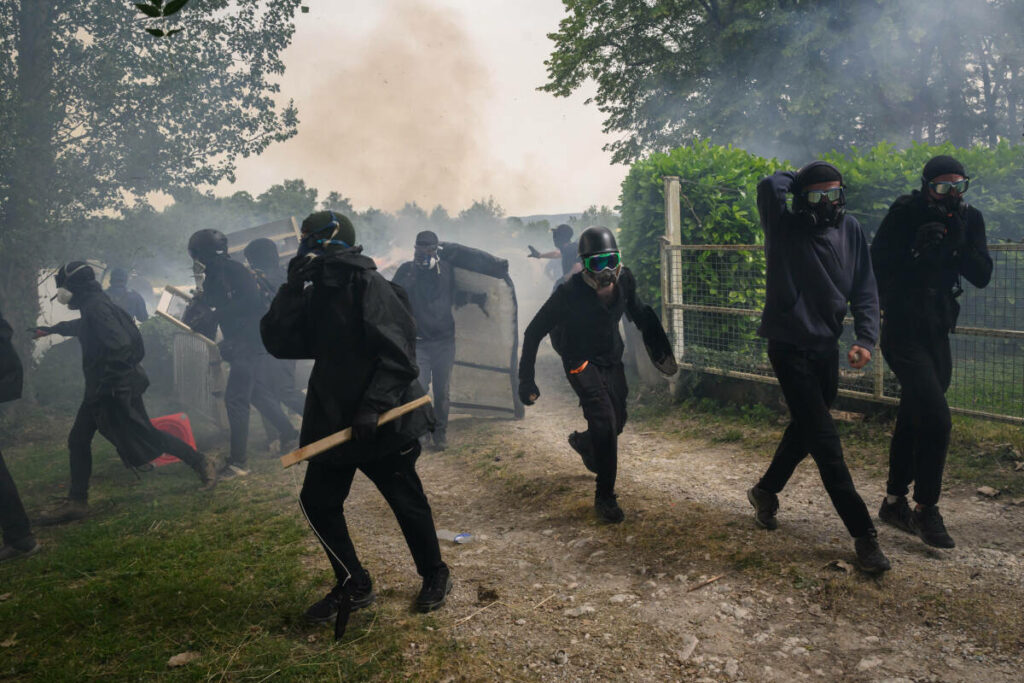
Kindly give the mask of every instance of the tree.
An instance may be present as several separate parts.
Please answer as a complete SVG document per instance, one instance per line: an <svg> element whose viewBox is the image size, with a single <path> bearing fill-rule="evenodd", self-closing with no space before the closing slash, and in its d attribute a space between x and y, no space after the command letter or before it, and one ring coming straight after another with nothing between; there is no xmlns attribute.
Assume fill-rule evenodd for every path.
<svg viewBox="0 0 1024 683"><path fill-rule="evenodd" d="M916 139L935 143L949 140L960 147L981 141L992 145L1001 137L1018 138L1021 133L1021 96L1024 92L1024 4L1015 0L864 0L860 2L826 0L563 0L568 14L550 37L556 44L547 64L548 82L540 88L557 96L567 96L592 80L598 89L591 99L605 115L604 131L622 136L607 146L616 162L630 162L651 151L665 151L702 138L721 144L735 144L761 154L807 159L837 148L840 152L886 140L902 145Z"/></svg>
<svg viewBox="0 0 1024 683"><path fill-rule="evenodd" d="M124 212L149 193L232 180L237 158L261 153L272 142L286 139L296 132L297 112L293 106L274 103L279 87L273 79L285 70L279 55L292 39L294 14L300 0L193 0L186 11L164 20L182 32L158 39L140 30L135 8L127 2L60 2L56 0L6 0L0 4L0 226L0 298L18 330L34 324L39 310L34 282L40 269L81 254L66 252L70 237L87 218ZM27 356L28 342L19 334L22 350Z"/></svg>
<svg viewBox="0 0 1024 683"><path fill-rule="evenodd" d="M492 196L487 198L473 201L470 207L461 211L458 218L460 223L469 226L480 226L495 225L501 223L504 216L504 210L496 201Z"/></svg>

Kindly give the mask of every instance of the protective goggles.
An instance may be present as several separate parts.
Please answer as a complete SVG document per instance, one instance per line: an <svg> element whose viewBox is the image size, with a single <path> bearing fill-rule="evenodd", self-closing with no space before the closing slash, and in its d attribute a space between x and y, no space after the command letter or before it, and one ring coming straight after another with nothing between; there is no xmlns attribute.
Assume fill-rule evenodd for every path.
<svg viewBox="0 0 1024 683"><path fill-rule="evenodd" d="M824 199L831 203L839 201L845 194L842 187L825 190L812 190L804 193L806 200L809 205L814 205L819 203Z"/></svg>
<svg viewBox="0 0 1024 683"><path fill-rule="evenodd" d="M617 268L621 263L621 255L618 251L608 253L596 254L582 258L585 269L591 272L599 272L605 270Z"/></svg>
<svg viewBox="0 0 1024 683"><path fill-rule="evenodd" d="M969 177L962 180L953 182L948 181L936 182L929 182L928 185L931 190L937 194L942 195L947 195L950 191L955 190L957 194L962 194L966 192L969 187Z"/></svg>

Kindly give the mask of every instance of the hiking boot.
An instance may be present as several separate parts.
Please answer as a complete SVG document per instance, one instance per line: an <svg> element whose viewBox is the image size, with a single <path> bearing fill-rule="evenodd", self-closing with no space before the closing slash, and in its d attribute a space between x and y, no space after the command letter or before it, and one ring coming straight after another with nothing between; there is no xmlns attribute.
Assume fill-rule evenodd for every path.
<svg viewBox="0 0 1024 683"><path fill-rule="evenodd" d="M596 465L594 461L589 439L587 434L573 431L569 436L568 441L569 445L581 456L583 463L588 470L593 473L597 473Z"/></svg>
<svg viewBox="0 0 1024 683"><path fill-rule="evenodd" d="M762 489L755 485L747 491L747 497L754 509L754 518L757 525L761 528L768 530L776 530L778 526L776 515L779 508L778 496L774 493L769 492Z"/></svg>
<svg viewBox="0 0 1024 683"><path fill-rule="evenodd" d="M217 472L217 478L220 480L226 480L235 478L248 476L250 472L249 470L235 464L227 464Z"/></svg>
<svg viewBox="0 0 1024 683"><path fill-rule="evenodd" d="M57 525L85 518L88 514L88 506L87 502L74 499L68 498L54 509L42 514L35 523L41 526L48 526Z"/></svg>
<svg viewBox="0 0 1024 683"><path fill-rule="evenodd" d="M34 536L30 536L24 539L4 545L0 548L0 562L2 562L20 557L27 557L35 554L41 550L41 547L36 540Z"/></svg>
<svg viewBox="0 0 1024 683"><path fill-rule="evenodd" d="M200 461L193 467L194 471L198 474L202 484L199 490L212 490L216 485L218 476L216 467L212 459L203 453L200 453Z"/></svg>
<svg viewBox="0 0 1024 683"><path fill-rule="evenodd" d="M897 502L890 504L884 497L878 513L878 516L881 521L907 533L913 534L917 533L912 512L905 496L899 496Z"/></svg>
<svg viewBox="0 0 1024 683"><path fill-rule="evenodd" d="M855 550L856 554L855 565L860 571L870 575L878 575L891 569L891 565L889 561L881 550L877 540L877 531L872 528L866 535L855 539Z"/></svg>
<svg viewBox="0 0 1024 683"><path fill-rule="evenodd" d="M442 563L442 566L423 579L423 584L420 592L415 602L415 607L417 611L425 613L438 609L445 604L447 595L451 592L453 584L449 568Z"/></svg>
<svg viewBox="0 0 1024 683"><path fill-rule="evenodd" d="M342 597L344 588L340 584L335 586L324 598L309 607L304 614L306 621L313 623L328 623L335 619ZM371 578L366 570L361 570L351 577L350 584L351 610L355 611L369 606L375 601L376 595L373 591Z"/></svg>
<svg viewBox="0 0 1024 683"><path fill-rule="evenodd" d="M948 533L941 515L936 504L927 506L918 506L912 513L913 522L915 526L915 531L922 541L931 546L946 549L955 547L955 542Z"/></svg>
<svg viewBox="0 0 1024 683"><path fill-rule="evenodd" d="M595 511L599 518L606 522L613 523L621 523L624 519L624 514L617 502L617 497L613 494L608 496L595 496Z"/></svg>

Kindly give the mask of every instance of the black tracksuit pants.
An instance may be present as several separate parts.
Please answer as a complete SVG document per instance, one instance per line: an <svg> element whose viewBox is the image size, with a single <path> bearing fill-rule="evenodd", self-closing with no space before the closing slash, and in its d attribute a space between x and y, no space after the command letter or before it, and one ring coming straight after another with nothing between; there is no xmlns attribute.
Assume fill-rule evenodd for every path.
<svg viewBox="0 0 1024 683"><path fill-rule="evenodd" d="M225 404L230 430L230 451L228 463L237 466L245 466L247 459L247 449L250 413L250 406L254 407L285 440L293 440L297 435L297 431L282 411L279 398L275 394L268 370L277 361L265 353L244 353L232 358L225 393Z"/></svg>
<svg viewBox="0 0 1024 683"><path fill-rule="evenodd" d="M781 492L800 462L809 454L815 461L827 493L851 536L858 538L868 533L873 527L866 505L855 489L852 478L844 460L839 435L830 413L838 388L838 348L811 350L769 341L768 354L791 413L791 419L768 469L758 484L759 488L776 494Z"/></svg>
<svg viewBox="0 0 1024 683"><path fill-rule="evenodd" d="M10 545L28 538L31 534L30 524L12 477L4 461L2 453L0 453L0 528L4 545Z"/></svg>
<svg viewBox="0 0 1024 683"><path fill-rule="evenodd" d="M68 437L71 483L68 498L86 502L92 470L92 459L91 444L97 430L119 449L139 446L147 451L144 455L137 453L121 453L122 458L134 458L148 461L164 453L172 455L194 469L201 463L202 456L189 445L173 436L156 428L150 423L141 395L133 394L128 402L123 404L108 398L82 402ZM100 401L110 401L106 406L100 406ZM108 411L102 415L101 410Z"/></svg>
<svg viewBox="0 0 1024 683"><path fill-rule="evenodd" d="M910 484L914 483L914 500L921 505L935 505L939 500L944 469L951 431L951 415L945 396L951 380L952 362L948 335L917 335L908 331L894 330L887 326L883 330L881 346L885 359L901 383L901 397L890 447L890 463L887 491L890 495L907 496Z"/></svg>
<svg viewBox="0 0 1024 683"><path fill-rule="evenodd" d="M433 391L433 401L435 420L434 438L441 441L445 438L450 408L450 381L455 358L455 338L430 340L418 339L416 343L416 361L420 371L419 381L425 392Z"/></svg>
<svg viewBox="0 0 1024 683"><path fill-rule="evenodd" d="M414 466L421 451L420 442L414 441L402 452L375 461L359 464L336 464L328 460L313 459L308 466L300 496L300 500L308 520L324 547L340 585L351 574L355 574L362 569L349 533L344 513L344 505L357 469L361 471L374 483L393 511L405 538L419 574L425 578L443 565L430 506Z"/></svg>
<svg viewBox="0 0 1024 683"><path fill-rule="evenodd" d="M579 399L588 428L582 435L584 448L588 448L593 455L597 471L596 484L596 495L601 498L614 494L617 471L617 440L623 429L627 419L626 402L628 391L623 365L619 363L601 367L589 361L583 368L567 368L566 372L569 382Z"/></svg>

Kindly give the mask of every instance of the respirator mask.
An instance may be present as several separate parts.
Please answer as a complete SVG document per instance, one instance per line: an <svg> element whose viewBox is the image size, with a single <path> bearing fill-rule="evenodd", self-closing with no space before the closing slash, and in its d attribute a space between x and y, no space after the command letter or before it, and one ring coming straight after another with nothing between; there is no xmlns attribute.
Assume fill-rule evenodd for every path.
<svg viewBox="0 0 1024 683"><path fill-rule="evenodd" d="M414 251L414 257L413 261L416 266L427 270L436 268L440 265L436 246L433 248L416 248Z"/></svg>
<svg viewBox="0 0 1024 683"><path fill-rule="evenodd" d="M75 274L84 269L89 267L87 263L82 263L70 272L66 271L66 266L63 266L57 273L56 279L59 283L55 295L51 300L57 300L61 305L69 306L74 294L72 291L65 286Z"/></svg>
<svg viewBox="0 0 1024 683"><path fill-rule="evenodd" d="M331 221L314 233L304 235L297 249L297 256L318 255L323 253L330 246L339 246L343 248L351 248L349 244L337 238L341 225L334 213L330 211Z"/></svg>
<svg viewBox="0 0 1024 683"><path fill-rule="evenodd" d="M195 288L197 292L202 292L204 283L206 278L206 266L199 261L195 260L193 262L193 275L195 283Z"/></svg>
<svg viewBox="0 0 1024 683"><path fill-rule="evenodd" d="M583 278L589 285L595 289L605 288L617 281L622 268L620 251L587 256L582 259L584 268Z"/></svg>
<svg viewBox="0 0 1024 683"><path fill-rule="evenodd" d="M843 187L824 190L812 190L801 193L795 197L795 209L797 214L803 217L809 226L813 228L825 228L838 226L845 214L845 191Z"/></svg>

